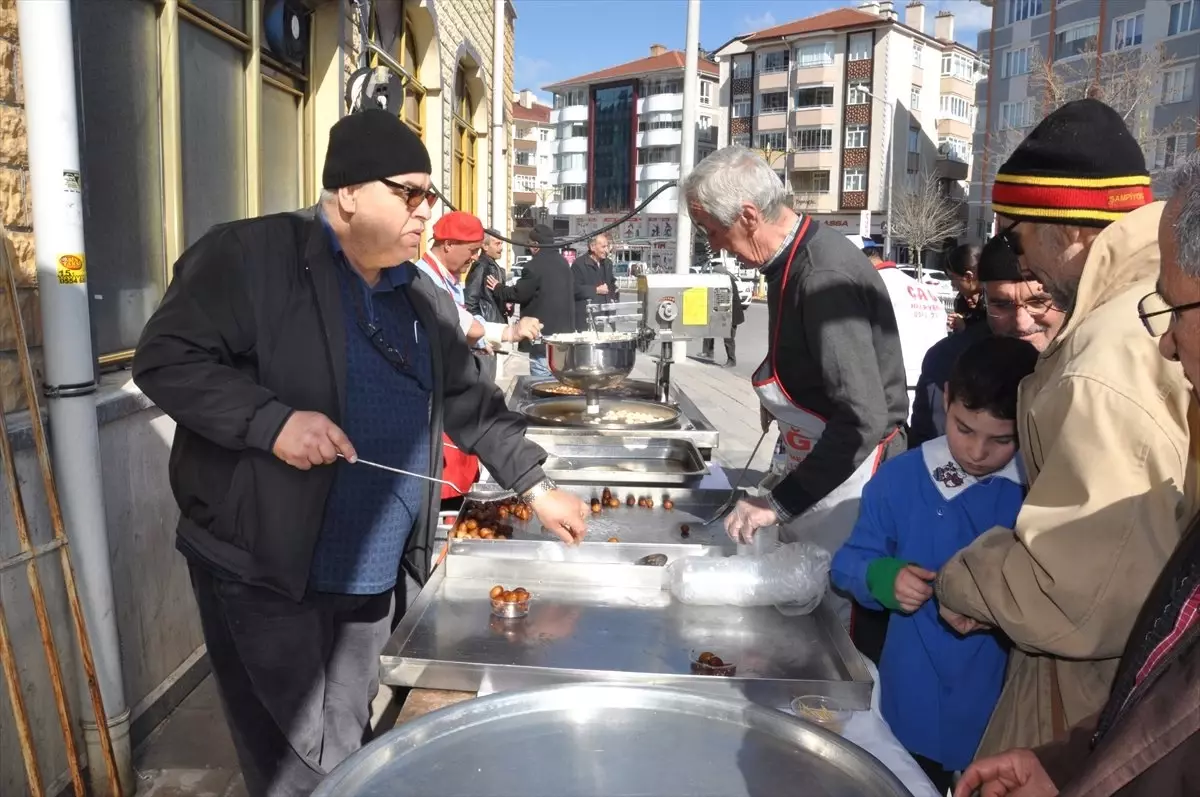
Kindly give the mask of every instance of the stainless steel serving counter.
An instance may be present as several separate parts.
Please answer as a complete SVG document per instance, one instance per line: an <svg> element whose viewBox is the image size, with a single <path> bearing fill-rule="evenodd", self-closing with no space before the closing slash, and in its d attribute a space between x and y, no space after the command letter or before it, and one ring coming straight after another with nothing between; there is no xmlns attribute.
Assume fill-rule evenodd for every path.
<svg viewBox="0 0 1200 797"><path fill-rule="evenodd" d="M423 688L477 691L485 682L494 691L589 681L655 684L708 692L740 694L760 705L775 707L798 695L823 694L845 701L851 708L864 709L870 706L872 679L832 611L822 605L810 616L785 616L772 607L741 608L686 605L673 599L665 583L667 569L632 564L647 553L665 553L669 560L690 555L721 556L729 551L711 546L586 542L572 549L553 542L456 541L389 641L381 657L381 679L388 684ZM517 621L493 618L488 592L493 584L526 588L534 595L528 616ZM707 650L738 667L733 678L691 674L691 660Z"/></svg>
<svg viewBox="0 0 1200 797"><path fill-rule="evenodd" d="M678 422L666 428L643 429L598 430L542 425L531 422L526 436L535 442L548 438L578 437L581 433L621 438L629 435L670 439L681 439L691 441L701 452L705 460L710 460L712 453L719 446L719 432L679 386L671 385L670 401L680 410L681 416ZM506 398L508 408L519 412L522 405L536 399L530 389L533 384L546 381L546 377L519 376L509 387Z"/></svg>

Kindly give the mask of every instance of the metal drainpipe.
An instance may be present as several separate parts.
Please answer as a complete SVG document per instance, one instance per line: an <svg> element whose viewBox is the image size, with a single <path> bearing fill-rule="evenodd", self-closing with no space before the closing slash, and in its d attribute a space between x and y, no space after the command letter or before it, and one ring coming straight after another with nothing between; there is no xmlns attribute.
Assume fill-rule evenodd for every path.
<svg viewBox="0 0 1200 797"><path fill-rule="evenodd" d="M685 55L680 162L680 181L689 174L695 164L696 142L697 105L699 93L699 74L698 70L699 46L700 0L688 0L686 24ZM682 192L677 189L677 204L675 273L688 275L693 255L693 232L692 223ZM688 343L682 341L675 344L674 355L678 361L686 360Z"/></svg>
<svg viewBox="0 0 1200 797"><path fill-rule="evenodd" d="M31 182L36 261L43 329L46 391L53 465L85 616L123 791L132 795L134 786L129 737L129 714L124 693L101 473L95 396L96 388L86 279L72 19L69 0L18 0L17 6ZM94 718L85 712L83 723L93 794L109 795ZM80 674L83 712L91 711L85 681ZM58 265L75 256L84 267L75 271Z"/></svg>
<svg viewBox="0 0 1200 797"><path fill-rule="evenodd" d="M508 179L507 164L504 156L506 140L504 118L504 52L505 0L494 0L493 5L492 111L491 139L492 179L492 201L491 228L500 231L508 231L507 219L506 186ZM505 268L503 257L500 266Z"/></svg>

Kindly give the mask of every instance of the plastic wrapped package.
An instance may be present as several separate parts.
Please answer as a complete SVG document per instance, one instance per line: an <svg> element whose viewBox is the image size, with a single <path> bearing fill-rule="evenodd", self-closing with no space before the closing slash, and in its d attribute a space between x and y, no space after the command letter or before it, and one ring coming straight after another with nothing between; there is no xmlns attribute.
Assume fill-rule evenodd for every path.
<svg viewBox="0 0 1200 797"><path fill-rule="evenodd" d="M672 595L681 602L697 605L765 606L776 605L786 609L787 614L805 614L815 610L827 588L831 557L826 550L810 543L789 543L763 556L738 556L723 558L699 557L683 557L668 565L668 581Z"/></svg>

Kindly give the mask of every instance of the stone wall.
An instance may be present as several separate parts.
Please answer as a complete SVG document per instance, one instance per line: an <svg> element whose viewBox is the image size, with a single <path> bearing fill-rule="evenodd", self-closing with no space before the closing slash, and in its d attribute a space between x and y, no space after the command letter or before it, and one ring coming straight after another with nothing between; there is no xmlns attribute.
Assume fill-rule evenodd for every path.
<svg viewBox="0 0 1200 797"><path fill-rule="evenodd" d="M16 0L0 0L0 220L4 228L4 244L16 272L19 299L29 344L33 349L35 369L40 373L41 318L36 292L36 270L34 262L26 129L18 40ZM21 384L19 367L16 355L14 326L6 297L0 296L0 410L9 412L26 406Z"/></svg>

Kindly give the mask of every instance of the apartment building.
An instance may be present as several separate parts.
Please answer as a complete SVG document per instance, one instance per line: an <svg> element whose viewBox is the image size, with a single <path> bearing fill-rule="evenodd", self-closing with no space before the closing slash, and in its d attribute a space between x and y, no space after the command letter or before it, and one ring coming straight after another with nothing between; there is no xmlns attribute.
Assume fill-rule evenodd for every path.
<svg viewBox="0 0 1200 797"><path fill-rule="evenodd" d="M1200 64L1200 0L979 0L992 9L992 26L978 35L978 49L993 66L989 76L975 87L979 111L972 149L981 166L970 185L971 239L982 240L994 231L990 202L991 179L1009 149L1049 111L1048 100L1032 73L1040 64L1053 64L1058 80L1081 80L1082 73L1097 81L1100 94L1127 94L1130 81L1149 89L1149 100L1131 117L1135 134L1144 141L1148 167L1155 176L1166 172L1200 144L1196 121L1200 114L1200 89L1197 72ZM1139 67L1122 56L1137 52L1150 67Z"/></svg>
<svg viewBox="0 0 1200 797"><path fill-rule="evenodd" d="M720 72L720 104L728 110L728 122L720 129L719 145L738 144L760 150L791 190L795 207L828 225L850 232L858 232L864 211L870 214L870 233L881 239L885 235L886 209L891 197L931 173L944 180L947 190L964 198L970 166L977 82L984 66L975 51L954 41L954 15L944 11L929 21L920 1L906 6L903 23L891 2L867 2L854 9L838 9L737 37L716 51Z"/></svg>
<svg viewBox="0 0 1200 797"><path fill-rule="evenodd" d="M549 115L555 142L550 182L558 190L549 206L551 214L564 217L591 216L628 212L661 187L679 179L683 107L684 53L653 44L647 57L545 86L544 90L553 93L553 107ZM701 58L697 109L697 161L716 148L716 132L722 120L717 98L718 65ZM662 193L644 210L648 214L672 215L677 212L676 189L672 187Z"/></svg>
<svg viewBox="0 0 1200 797"><path fill-rule="evenodd" d="M538 102L532 91L524 90L513 94L512 118L513 174L511 182L513 195L513 215L519 227L532 224L535 208L546 208L553 196L555 190L551 183L552 166L557 147L555 128L550 122L551 107Z"/></svg>

